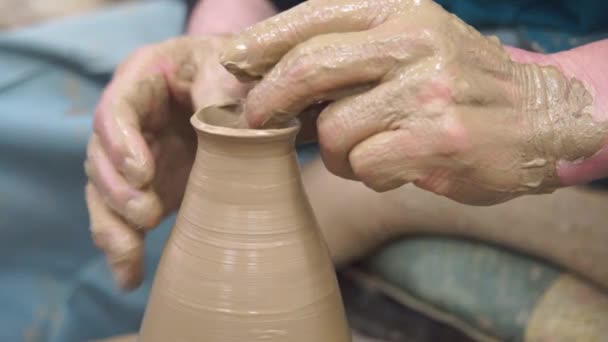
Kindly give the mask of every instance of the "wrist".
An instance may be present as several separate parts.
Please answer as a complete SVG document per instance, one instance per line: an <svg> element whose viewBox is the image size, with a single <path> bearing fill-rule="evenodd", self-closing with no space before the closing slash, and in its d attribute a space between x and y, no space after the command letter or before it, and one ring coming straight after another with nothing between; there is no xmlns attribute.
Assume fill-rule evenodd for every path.
<svg viewBox="0 0 608 342"><path fill-rule="evenodd" d="M575 77L583 83L593 98L593 105L592 114L594 121L599 124L608 122L608 65L605 60L608 56L608 39L552 55L568 76ZM587 183L608 176L608 139L604 138L602 147L592 157L576 161L561 161L558 165L558 174L564 185L573 185Z"/></svg>
<svg viewBox="0 0 608 342"><path fill-rule="evenodd" d="M187 34L192 35L224 35L237 33L247 27L276 14L276 10L269 0L200 0L194 8L188 24Z"/></svg>
<svg viewBox="0 0 608 342"><path fill-rule="evenodd" d="M572 151L585 146L585 140L591 134L599 134L599 140L590 150L581 148L578 155L564 155L561 149L562 154L557 154L556 171L561 186L569 186L587 183L608 176L608 66L605 62L608 52L608 39L566 51L553 54L540 54L508 47L512 59L516 62L527 64L536 64L542 66L554 66L562 73L568 83L568 96L572 96L576 88L584 87L586 95L591 99L588 106L580 113L559 113L565 120L558 120L555 124L562 124L567 121L569 116L579 117L585 115L588 119L589 123L570 131L564 139L567 145L566 149ZM555 137L559 136L564 132L555 132Z"/></svg>
<svg viewBox="0 0 608 342"><path fill-rule="evenodd" d="M594 99L593 104L593 115L595 120L599 122L608 121L608 65L606 61L608 57L608 39L607 39L569 50L551 55L551 57L561 68L566 76L577 78L583 83Z"/></svg>

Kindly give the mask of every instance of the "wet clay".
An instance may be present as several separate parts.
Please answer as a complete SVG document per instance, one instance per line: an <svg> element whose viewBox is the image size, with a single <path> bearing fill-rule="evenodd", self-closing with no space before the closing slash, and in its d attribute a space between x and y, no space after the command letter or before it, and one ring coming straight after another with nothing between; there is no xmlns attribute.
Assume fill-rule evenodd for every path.
<svg viewBox="0 0 608 342"><path fill-rule="evenodd" d="M478 207L463 205L412 186L406 186L383 193L378 193L357 182L342 179L329 173L320 159L306 166L303 172L306 189L335 262L339 266L362 257L387 242L400 237L424 234L454 236L475 239L511 248L560 266L608 290L608 269L605 262L608 258L608 238L606 202L608 197L605 193L589 191L573 188L562 189L551 195L528 196L490 207Z"/></svg>
<svg viewBox="0 0 608 342"><path fill-rule="evenodd" d="M194 115L191 121L198 134L198 149L183 201L175 224L161 258L139 335L139 342L194 341L237 342L247 341L324 342L350 342L351 338L332 262L303 187L294 146L300 122L293 121L282 128L269 130L235 129L239 114L227 109L207 108Z"/></svg>
<svg viewBox="0 0 608 342"><path fill-rule="evenodd" d="M581 81L565 74L555 66L517 63L495 37L485 37L434 2L422 0L382 1L337 0L333 1L310 1L249 28L228 45L221 58L225 68L243 80L261 79L249 93L245 108L248 121L252 127L269 127L291 119L312 103L325 100L338 90L343 90L343 98L328 107L318 122L322 147L331 155L334 173L360 180L376 190L385 191L409 182L469 204L495 204L525 194L551 193L563 185L557 174L557 162L582 160L593 156L608 141L608 123L598 121L607 113L598 113L591 93ZM355 97L349 97L349 90L363 84L375 84L374 89Z"/></svg>

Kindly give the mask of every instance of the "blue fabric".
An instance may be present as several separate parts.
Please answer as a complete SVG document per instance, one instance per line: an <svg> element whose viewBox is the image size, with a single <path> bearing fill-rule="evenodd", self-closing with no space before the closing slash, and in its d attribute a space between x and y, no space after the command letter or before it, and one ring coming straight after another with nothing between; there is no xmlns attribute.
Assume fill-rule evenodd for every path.
<svg viewBox="0 0 608 342"><path fill-rule="evenodd" d="M92 244L88 229L88 220L83 191L85 180L83 169L86 145L92 125L91 114L99 95L117 64L138 46L160 41L179 34L184 24L185 10L181 2L169 1L150 1L140 4L123 6L101 12L17 31L0 33L0 304L0 341L84 341L90 338L130 331L137 327L148 290L149 282L141 289L129 295L113 290L110 275L102 257ZM168 219L159 229L148 237L147 264L153 270L170 223Z"/></svg>
<svg viewBox="0 0 608 342"><path fill-rule="evenodd" d="M138 4L124 5L112 9L11 32L0 32L0 341L24 341L75 342L136 331L139 325L156 265L173 218L169 218L146 238L146 281L140 290L128 294L115 290L102 255L92 245L88 229L88 220L83 191L85 180L82 164L91 127L91 115L99 95L117 64L138 47L181 34L186 13L185 5L180 1L151 0ZM497 34L510 45L526 45L516 30L498 30ZM299 151L302 163L316 154L315 145ZM552 48L551 39L540 38L539 46ZM470 18L484 17L471 8Z"/></svg>
<svg viewBox="0 0 608 342"><path fill-rule="evenodd" d="M447 10L457 15L470 24L478 26L516 26L554 30L576 34L590 33L595 31L608 29L608 20L605 19L608 12L608 1L598 0L580 0L576 1L568 0L434 0Z"/></svg>
<svg viewBox="0 0 608 342"><path fill-rule="evenodd" d="M549 53L560 51L568 48L608 37L608 22L606 14L608 13L608 1L601 0L460 0L434 0L447 10L455 14L474 27L485 30L494 27L510 27L529 44L523 47ZM279 10L286 10L303 2L304 0L271 0Z"/></svg>
<svg viewBox="0 0 608 342"><path fill-rule="evenodd" d="M528 43L524 47L546 53L561 51L572 47L607 38L608 24L607 16L608 10L608 1L600 0L448 0L435 0L447 10L455 14L469 24L478 28L497 27L511 27Z"/></svg>
<svg viewBox="0 0 608 342"><path fill-rule="evenodd" d="M603 0L580 0L576 1L570 0L434 0L447 10L457 15L468 23L478 26L517 26L542 28L578 34L608 29L608 20L606 20L606 14L608 10L608 2ZM271 0L279 10L286 10L303 2L304 0Z"/></svg>

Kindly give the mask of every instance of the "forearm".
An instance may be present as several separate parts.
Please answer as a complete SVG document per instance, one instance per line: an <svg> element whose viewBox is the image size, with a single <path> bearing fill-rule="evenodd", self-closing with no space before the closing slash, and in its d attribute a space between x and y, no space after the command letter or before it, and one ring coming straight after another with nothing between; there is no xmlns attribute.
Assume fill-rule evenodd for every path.
<svg viewBox="0 0 608 342"><path fill-rule="evenodd" d="M537 63L541 65L552 65L558 68L569 78L574 78L581 81L592 97L593 101L591 112L594 122L608 122L608 62L608 40L603 40L559 53L544 55L516 49L509 49L514 60L523 63ZM587 183L601 178L608 177L608 135L603 147L591 157L573 162L562 161L558 163L558 174L564 186Z"/></svg>
<svg viewBox="0 0 608 342"><path fill-rule="evenodd" d="M258 22L274 15L276 11L272 4L267 0L200 0L194 8L187 29L188 34L199 35L232 34Z"/></svg>

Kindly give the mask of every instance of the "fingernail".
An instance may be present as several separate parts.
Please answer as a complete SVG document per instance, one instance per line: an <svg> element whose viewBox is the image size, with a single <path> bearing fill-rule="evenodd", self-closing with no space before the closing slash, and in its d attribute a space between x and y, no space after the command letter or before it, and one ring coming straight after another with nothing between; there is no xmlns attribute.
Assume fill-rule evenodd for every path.
<svg viewBox="0 0 608 342"><path fill-rule="evenodd" d="M246 59L247 57L247 46L242 39L238 38L237 39L230 41L230 43L225 45L222 51L219 55L220 62L223 64L230 64L237 63Z"/></svg>
<svg viewBox="0 0 608 342"><path fill-rule="evenodd" d="M223 52L220 55L220 61L223 66L241 82L250 82L262 79L263 73L253 67L248 59L249 55L248 46L243 42L237 41L225 48Z"/></svg>

